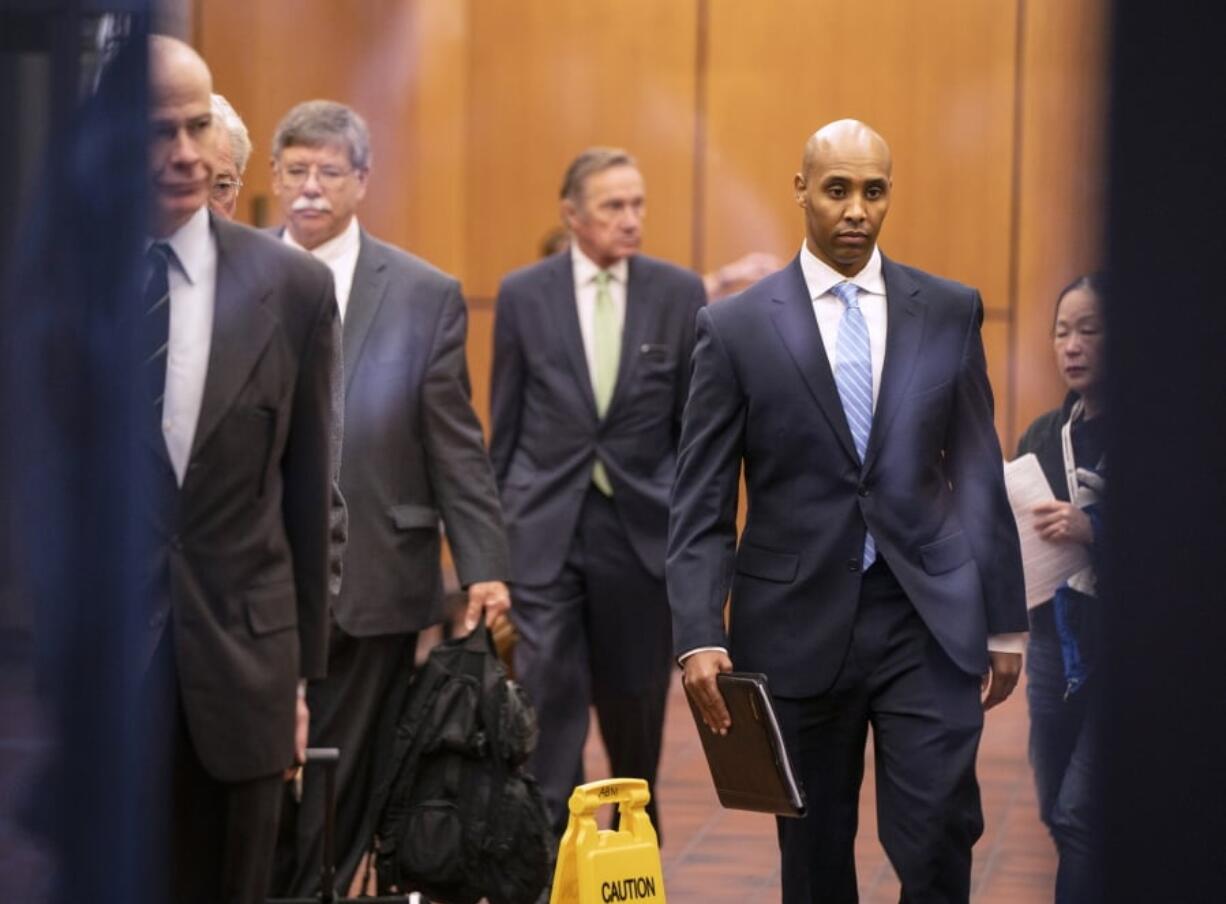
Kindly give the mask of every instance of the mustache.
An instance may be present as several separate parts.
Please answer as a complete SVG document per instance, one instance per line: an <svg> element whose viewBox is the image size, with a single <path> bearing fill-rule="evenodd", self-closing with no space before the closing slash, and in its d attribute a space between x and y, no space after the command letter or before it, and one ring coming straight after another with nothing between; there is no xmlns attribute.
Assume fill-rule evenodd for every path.
<svg viewBox="0 0 1226 904"><path fill-rule="evenodd" d="M291 208L292 212L297 212L307 210L312 210L320 212L332 212L331 204L325 199L321 197L310 198L306 197L299 197L293 203Z"/></svg>

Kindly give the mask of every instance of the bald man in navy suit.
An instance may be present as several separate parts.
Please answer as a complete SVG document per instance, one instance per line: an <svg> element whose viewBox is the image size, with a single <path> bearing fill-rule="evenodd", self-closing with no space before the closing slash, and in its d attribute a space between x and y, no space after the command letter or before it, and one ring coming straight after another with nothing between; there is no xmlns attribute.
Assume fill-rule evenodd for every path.
<svg viewBox="0 0 1226 904"><path fill-rule="evenodd" d="M983 827L974 763L985 710L1007 698L1018 677L1026 615L1018 538L1005 493L980 327L984 308L976 290L890 261L876 247L892 189L890 151L883 138L862 123L845 119L813 134L794 182L796 203L805 211L806 242L791 264L735 297L700 312L671 513L667 576L677 654L683 660L685 683L711 731L726 732L731 724L715 676L730 669L765 673L810 805L806 818L779 820L784 901L849 904L858 900L853 851L867 730L873 728L881 840L909 902L967 902L972 848ZM748 517L738 543L735 513L742 465L747 489ZM731 589L730 624L726 630L722 610Z"/></svg>

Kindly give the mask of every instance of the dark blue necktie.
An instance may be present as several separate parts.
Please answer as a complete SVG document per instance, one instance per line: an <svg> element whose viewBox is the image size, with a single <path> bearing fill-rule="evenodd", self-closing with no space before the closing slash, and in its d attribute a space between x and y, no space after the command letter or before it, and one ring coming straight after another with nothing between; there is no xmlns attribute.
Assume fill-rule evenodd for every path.
<svg viewBox="0 0 1226 904"><path fill-rule="evenodd" d="M168 276L169 261L175 255L168 244L155 242L148 250L146 256L146 280L143 298L144 315L141 319L140 350L144 357L143 369L149 397L159 422L165 393L170 319L170 298Z"/></svg>

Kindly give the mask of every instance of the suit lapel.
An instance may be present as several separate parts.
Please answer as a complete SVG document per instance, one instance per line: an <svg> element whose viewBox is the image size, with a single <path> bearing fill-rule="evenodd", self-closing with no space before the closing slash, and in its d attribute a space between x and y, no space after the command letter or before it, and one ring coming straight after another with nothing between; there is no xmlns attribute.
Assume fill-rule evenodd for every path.
<svg viewBox="0 0 1226 904"><path fill-rule="evenodd" d="M650 285L644 281L641 271L636 265L636 259L632 256L628 261L626 297L618 371L613 395L605 418L618 406L619 400L628 394L638 356L637 352L647 330L654 299L650 292Z"/></svg>
<svg viewBox="0 0 1226 904"><path fill-rule="evenodd" d="M919 289L903 270L882 255L882 273L886 288L887 302L887 328L886 347L880 388L865 458L864 471L868 472L876 458L892 420L898 411L917 359L925 324L925 308L919 294Z"/></svg>
<svg viewBox="0 0 1226 904"><path fill-rule="evenodd" d="M361 243L343 324L343 355L347 396L357 369L357 364L366 339L385 294L388 280L386 263L379 249L363 231L360 238Z"/></svg>
<svg viewBox="0 0 1226 904"><path fill-rule="evenodd" d="M831 364L827 357L798 257L782 275L782 288L772 296L774 324L784 344L803 378L805 383L846 452L853 461L859 461L837 390Z"/></svg>
<svg viewBox="0 0 1226 904"><path fill-rule="evenodd" d="M203 398L192 450L193 458L206 443L250 375L276 327L277 321L265 308L264 302L271 290L259 278L258 262L250 260L239 242L237 228L211 217L211 222L218 245L218 257L213 328Z"/></svg>
<svg viewBox="0 0 1226 904"><path fill-rule="evenodd" d="M547 292L552 317L559 326L561 342L567 359L574 373L576 385L592 417L596 418L596 403L582 337L578 314L571 255L566 253L557 256L550 273L551 284Z"/></svg>

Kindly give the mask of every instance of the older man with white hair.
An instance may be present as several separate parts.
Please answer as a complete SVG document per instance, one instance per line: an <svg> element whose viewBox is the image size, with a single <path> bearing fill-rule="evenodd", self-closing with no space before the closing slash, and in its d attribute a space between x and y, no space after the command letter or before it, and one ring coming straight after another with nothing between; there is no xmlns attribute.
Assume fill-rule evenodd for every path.
<svg viewBox="0 0 1226 904"><path fill-rule="evenodd" d="M239 192L242 186L242 176L252 153L252 144L247 127L235 109L224 96L213 92L211 96L211 105L215 126L213 130L216 157L208 207L217 214L233 220Z"/></svg>

